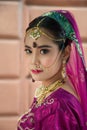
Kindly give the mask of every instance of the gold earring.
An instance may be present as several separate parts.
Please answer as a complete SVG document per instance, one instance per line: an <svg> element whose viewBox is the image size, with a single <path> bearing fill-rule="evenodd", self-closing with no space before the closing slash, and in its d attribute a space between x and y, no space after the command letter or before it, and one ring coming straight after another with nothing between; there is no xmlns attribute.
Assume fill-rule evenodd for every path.
<svg viewBox="0 0 87 130"><path fill-rule="evenodd" d="M63 65L61 73L63 79L67 78L66 77L66 60L63 60L62 67Z"/></svg>

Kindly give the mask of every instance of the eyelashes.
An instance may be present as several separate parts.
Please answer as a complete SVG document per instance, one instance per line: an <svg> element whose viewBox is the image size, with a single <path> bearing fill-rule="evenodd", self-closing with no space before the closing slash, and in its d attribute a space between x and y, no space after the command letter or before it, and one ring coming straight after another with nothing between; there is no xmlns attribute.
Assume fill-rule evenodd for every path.
<svg viewBox="0 0 87 130"><path fill-rule="evenodd" d="M27 53L25 54L31 54L33 52L29 49L28 49L23 50Z"/></svg>
<svg viewBox="0 0 87 130"><path fill-rule="evenodd" d="M43 54L47 54L51 51L47 49L41 49L40 52L40 54L45 55ZM28 49L23 50L27 53L25 54L31 54L33 52L29 49Z"/></svg>
<svg viewBox="0 0 87 130"><path fill-rule="evenodd" d="M48 54L49 52L49 50L47 49L41 49L40 52L40 54L44 55L42 54Z"/></svg>

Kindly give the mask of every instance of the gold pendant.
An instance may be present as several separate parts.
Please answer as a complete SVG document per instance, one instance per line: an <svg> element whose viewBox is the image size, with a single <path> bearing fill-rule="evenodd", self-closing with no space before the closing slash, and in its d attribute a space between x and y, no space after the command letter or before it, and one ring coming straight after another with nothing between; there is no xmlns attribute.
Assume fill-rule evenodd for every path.
<svg viewBox="0 0 87 130"><path fill-rule="evenodd" d="M37 98L41 96L44 92L45 88L46 87L42 86L38 88L37 88L35 92L35 97Z"/></svg>

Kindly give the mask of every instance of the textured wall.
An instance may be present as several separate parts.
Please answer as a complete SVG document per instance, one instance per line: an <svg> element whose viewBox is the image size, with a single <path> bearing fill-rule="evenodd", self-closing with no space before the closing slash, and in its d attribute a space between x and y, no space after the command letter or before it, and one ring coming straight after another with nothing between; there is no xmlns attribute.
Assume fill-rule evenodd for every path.
<svg viewBox="0 0 87 130"><path fill-rule="evenodd" d="M0 106L0 130L16 130L17 121L20 115L26 111L29 107L32 101L32 97L34 94L35 87L40 83L35 84L31 82L31 79L26 78L28 68L26 66L26 60L24 54L24 45L23 41L25 28L26 28L30 20L39 15L45 11L57 9L68 9L75 15L80 31L83 43L85 55L86 63L87 63L87 12L87 3L85 0L81 1L77 0L71 0L71 2L67 0L64 0L64 2L59 2L62 0L56 0L50 3L49 2L48 0L44 0L40 1L41 0L31 1L26 0L22 1L15 0L13 1L0 1L0 101L1 105ZM47 4L49 6L44 6ZM78 6L77 4L78 1Z"/></svg>

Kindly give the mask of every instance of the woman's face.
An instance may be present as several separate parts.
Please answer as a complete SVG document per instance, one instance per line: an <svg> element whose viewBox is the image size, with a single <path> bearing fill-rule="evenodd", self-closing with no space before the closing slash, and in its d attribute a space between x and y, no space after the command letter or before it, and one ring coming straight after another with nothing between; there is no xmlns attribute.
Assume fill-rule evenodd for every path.
<svg viewBox="0 0 87 130"><path fill-rule="evenodd" d="M29 71L29 72L34 80L39 81L46 81L53 77L54 77L54 75L58 74L59 70L61 69L62 63L62 55L63 55L61 51L59 51L58 46L54 43L52 43L54 42L43 35L41 35L41 37L36 40L35 40L30 37L29 36L29 32L26 36L25 41L25 47L26 55L27 67Z"/></svg>

